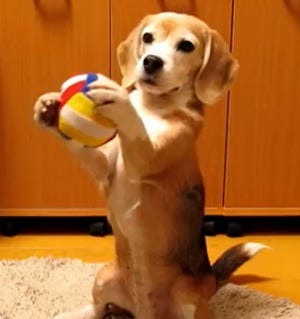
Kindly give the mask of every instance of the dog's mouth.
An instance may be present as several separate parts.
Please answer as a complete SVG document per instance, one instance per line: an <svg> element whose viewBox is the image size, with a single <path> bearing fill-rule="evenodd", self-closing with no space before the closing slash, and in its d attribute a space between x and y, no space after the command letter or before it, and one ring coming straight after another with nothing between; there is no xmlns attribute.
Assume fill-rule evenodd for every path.
<svg viewBox="0 0 300 319"><path fill-rule="evenodd" d="M139 80L140 84L145 85L148 87L152 88L156 90L158 89L159 91L159 85L156 80L151 77L144 77ZM161 94L165 94L174 93L180 90L180 87L178 86L173 88L172 88L165 91L161 92Z"/></svg>
<svg viewBox="0 0 300 319"><path fill-rule="evenodd" d="M176 87L168 91L168 93L174 93L180 90L182 88L180 87Z"/></svg>
<svg viewBox="0 0 300 319"><path fill-rule="evenodd" d="M142 78L140 80L141 83L153 86L156 86L157 85L156 81L152 78L146 77Z"/></svg>

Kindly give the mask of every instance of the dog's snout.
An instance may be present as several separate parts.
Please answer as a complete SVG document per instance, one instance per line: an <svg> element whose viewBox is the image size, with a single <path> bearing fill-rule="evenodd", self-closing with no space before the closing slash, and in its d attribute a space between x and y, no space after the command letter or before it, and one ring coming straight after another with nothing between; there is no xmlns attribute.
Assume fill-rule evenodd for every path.
<svg viewBox="0 0 300 319"><path fill-rule="evenodd" d="M162 68L164 63L162 59L160 57L153 55L149 55L144 58L143 63L145 71L149 74L154 74L154 73Z"/></svg>

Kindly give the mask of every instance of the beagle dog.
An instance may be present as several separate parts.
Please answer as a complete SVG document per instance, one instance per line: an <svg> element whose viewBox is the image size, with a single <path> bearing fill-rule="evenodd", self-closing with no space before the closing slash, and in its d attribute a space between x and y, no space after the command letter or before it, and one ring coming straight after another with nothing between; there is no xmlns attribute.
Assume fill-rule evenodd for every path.
<svg viewBox="0 0 300 319"><path fill-rule="evenodd" d="M210 319L209 299L216 291L220 282L227 279L230 274L265 246L254 243L238 245L225 252L214 264L210 264L202 228L205 200L203 181L199 169L195 143L203 125L205 105L213 104L227 92L237 75L239 66L221 36L198 18L184 14L161 13L146 16L118 48L118 60L123 75L122 86L111 80L93 82L90 86L89 96L96 104L94 112L103 114L117 125L118 134L112 141L98 148L86 148L72 140L64 141L91 173L107 196L108 216L115 236L117 259L100 270L95 280L93 291L93 303L80 310L56 316L61 319L98 319L115 317L145 319ZM38 99L34 108L34 119L56 131L49 116L55 116L59 93L46 93Z"/></svg>

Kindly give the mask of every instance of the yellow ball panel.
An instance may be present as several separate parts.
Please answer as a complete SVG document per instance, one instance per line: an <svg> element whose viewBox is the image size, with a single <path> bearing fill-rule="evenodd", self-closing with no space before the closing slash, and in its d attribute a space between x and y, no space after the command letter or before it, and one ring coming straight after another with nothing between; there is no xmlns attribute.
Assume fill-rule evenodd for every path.
<svg viewBox="0 0 300 319"><path fill-rule="evenodd" d="M99 146L104 144L113 138L115 134L110 135L106 138L97 139L89 136L78 130L73 126L71 126L68 122L61 118L59 120L59 129L62 133L71 138L84 145L95 147L93 146Z"/></svg>
<svg viewBox="0 0 300 319"><path fill-rule="evenodd" d="M110 128L114 128L115 126L113 122L102 115L98 113L99 114L95 114L94 109L95 105L91 99L89 98L84 94L80 92L71 97L69 101L67 103L70 107L79 113L106 127Z"/></svg>
<svg viewBox="0 0 300 319"><path fill-rule="evenodd" d="M111 121L100 114L95 115L94 108L95 106L92 100L82 93L80 92L71 97L61 109L58 124L58 129L65 135L87 146L98 146L104 144L115 136L116 132L115 126L112 121Z"/></svg>

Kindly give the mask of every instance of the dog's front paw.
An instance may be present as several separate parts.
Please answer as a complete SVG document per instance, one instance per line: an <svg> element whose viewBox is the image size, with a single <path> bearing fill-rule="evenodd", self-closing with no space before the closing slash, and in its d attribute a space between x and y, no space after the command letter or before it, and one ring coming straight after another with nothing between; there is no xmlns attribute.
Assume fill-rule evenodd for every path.
<svg viewBox="0 0 300 319"><path fill-rule="evenodd" d="M85 317L83 313L83 315L79 313L63 313L65 314L61 314L54 317L53 319L91 319L93 318Z"/></svg>
<svg viewBox="0 0 300 319"><path fill-rule="evenodd" d="M72 312L65 313L55 316L54 319L95 319L99 317L96 315L94 307L92 305L88 305L76 311Z"/></svg>
<svg viewBox="0 0 300 319"><path fill-rule="evenodd" d="M56 92L52 92L54 93L47 93L40 96L37 100L34 106L34 120L39 124L44 125L42 126L52 127L56 125L58 113L59 99L60 94Z"/></svg>
<svg viewBox="0 0 300 319"><path fill-rule="evenodd" d="M96 105L95 110L96 113L99 113L114 122L117 126L126 118L126 114L131 107L127 90L125 89L115 82L109 79L102 79L89 84L90 91L86 94L93 100Z"/></svg>

